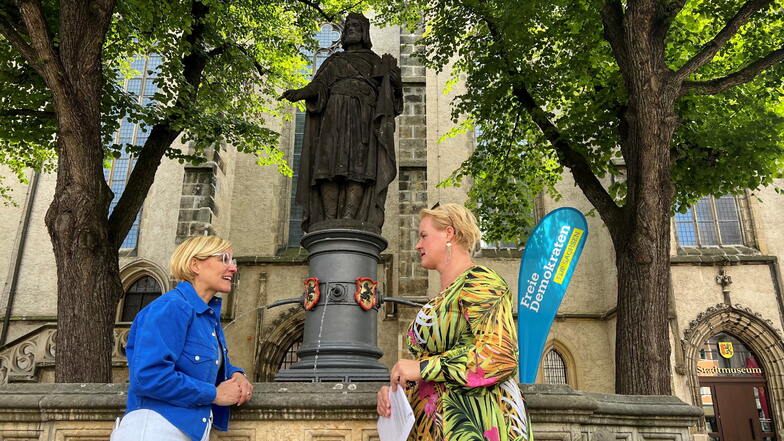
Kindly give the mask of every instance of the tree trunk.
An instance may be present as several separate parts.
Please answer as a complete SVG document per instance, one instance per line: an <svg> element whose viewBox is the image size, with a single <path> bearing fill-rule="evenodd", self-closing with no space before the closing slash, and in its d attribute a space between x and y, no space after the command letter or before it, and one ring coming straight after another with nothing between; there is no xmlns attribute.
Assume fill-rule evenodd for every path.
<svg viewBox="0 0 784 441"><path fill-rule="evenodd" d="M108 209L113 195L103 177L99 119L77 115L74 108L74 113L61 119L58 141L59 152L57 181L54 199L46 215L46 223L52 243L57 267L58 290L58 330L56 340L56 354L55 382L112 382L111 357L113 346L113 330L116 305L122 293L120 281L117 249L108 238ZM79 121L80 131L69 130L72 121Z"/></svg>
<svg viewBox="0 0 784 441"><path fill-rule="evenodd" d="M57 268L58 316L55 375L55 382L112 382L111 357L113 347L113 329L116 306L122 292L120 281L117 249L108 238L108 208L113 196L103 177L99 119L78 115L79 109L73 109L60 118L58 172L55 194L45 219L52 243Z"/></svg>
<svg viewBox="0 0 784 441"><path fill-rule="evenodd" d="M618 272L618 290L615 356L616 364L616 393L642 395L671 395L670 346L668 320L668 293L670 284L669 251L669 241L655 241L646 245L647 240L638 239L638 244L649 247L645 254L654 254L656 258L646 263L641 262L640 256L630 247L616 251L616 264ZM661 232L661 236L669 232L669 228ZM657 214L649 217L663 217Z"/></svg>
<svg viewBox="0 0 784 441"><path fill-rule="evenodd" d="M616 394L671 395L670 345L668 319L668 295L670 284L670 218L674 191L670 171L670 146L677 119L673 109L678 90L664 61L664 40L650 37L648 25L655 11L655 2L641 2L628 9L624 22L623 45L626 49L622 72L629 97L622 127L621 149L626 163L627 177L627 195L618 224L610 228L615 248L618 277L617 319L615 356L616 364Z"/></svg>
<svg viewBox="0 0 784 441"><path fill-rule="evenodd" d="M118 249L109 238L108 209L113 196L103 176L103 149L101 141L101 117L100 106L104 79L101 64L102 45L113 7L112 0L90 2L60 2L60 52L53 50L35 22L29 20L28 29L39 29L35 40L39 53L47 54L40 72L52 90L58 121L57 143L58 151L58 174L54 198L46 214L45 220L52 243L57 269L58 289L58 326L56 346L55 382L112 382L111 362L115 309L122 293L119 275ZM29 17L36 18L35 3L31 3Z"/></svg>
<svg viewBox="0 0 784 441"><path fill-rule="evenodd" d="M648 103L644 111L635 111L636 106L630 107L629 113L635 114L626 120L636 122L630 125L630 141L635 143L627 168L628 184L627 201L617 228L610 228L615 248L618 286L615 359L616 363L616 393L643 395L671 395L670 346L668 319L668 306L670 282L670 221L673 192L669 169L669 145L673 130L666 112L657 103Z"/></svg>

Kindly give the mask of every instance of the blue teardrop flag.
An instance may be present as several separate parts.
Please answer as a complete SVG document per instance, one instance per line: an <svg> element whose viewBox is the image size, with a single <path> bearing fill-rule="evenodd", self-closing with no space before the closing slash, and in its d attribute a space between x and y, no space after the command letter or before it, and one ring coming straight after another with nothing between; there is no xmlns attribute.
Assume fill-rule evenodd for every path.
<svg viewBox="0 0 784 441"><path fill-rule="evenodd" d="M545 216L533 230L527 241L520 267L518 283L518 316L519 374L521 383L534 383L543 349L553 321L563 298L587 237L587 223L581 212L571 207L557 208Z"/></svg>

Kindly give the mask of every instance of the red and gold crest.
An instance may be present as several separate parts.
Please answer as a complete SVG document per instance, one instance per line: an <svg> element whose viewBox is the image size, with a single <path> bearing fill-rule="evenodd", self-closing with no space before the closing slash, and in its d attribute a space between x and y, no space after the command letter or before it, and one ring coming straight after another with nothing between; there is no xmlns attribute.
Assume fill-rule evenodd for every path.
<svg viewBox="0 0 784 441"><path fill-rule="evenodd" d="M728 359L732 358L734 354L734 350L732 342L719 342L718 344L720 355L725 358Z"/></svg>
<svg viewBox="0 0 784 441"><path fill-rule="evenodd" d="M305 289L303 297L303 305L305 309L309 311L315 307L318 302L320 298L319 279L315 277L307 279L304 283Z"/></svg>
<svg viewBox="0 0 784 441"><path fill-rule="evenodd" d="M376 306L377 301L376 290L377 290L378 282L366 277L356 278L356 283L357 289L354 296L356 301L363 310L367 311Z"/></svg>

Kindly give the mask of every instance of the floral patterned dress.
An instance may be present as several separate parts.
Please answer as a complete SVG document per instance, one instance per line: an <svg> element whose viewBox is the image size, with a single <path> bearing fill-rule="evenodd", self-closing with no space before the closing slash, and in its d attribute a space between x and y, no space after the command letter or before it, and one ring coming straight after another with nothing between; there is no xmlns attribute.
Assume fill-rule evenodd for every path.
<svg viewBox="0 0 784 441"><path fill-rule="evenodd" d="M422 380L408 388L406 392L414 410L416 420L408 441L534 441L524 401L516 379L518 353L516 328L512 313L512 295L506 283L497 273L483 266L473 266L462 274L448 287L421 309L408 331L409 349L421 363Z"/></svg>

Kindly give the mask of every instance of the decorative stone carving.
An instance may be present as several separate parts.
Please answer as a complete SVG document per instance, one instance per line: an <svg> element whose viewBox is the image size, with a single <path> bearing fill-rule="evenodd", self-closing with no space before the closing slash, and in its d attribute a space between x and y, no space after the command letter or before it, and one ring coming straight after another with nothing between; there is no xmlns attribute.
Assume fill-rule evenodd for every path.
<svg viewBox="0 0 784 441"><path fill-rule="evenodd" d="M55 362L57 329L54 323L44 325L17 339L11 346L0 352L0 384L4 384L16 382L33 382L38 381L37 370L42 365L52 366ZM112 356L112 363L123 363L127 362L124 349L126 344L130 325L115 326L114 335L114 348Z"/></svg>
<svg viewBox="0 0 784 441"><path fill-rule="evenodd" d="M765 324L780 340L784 340L781 330L775 328L773 322L747 307L740 304L729 305L724 303L720 303L706 309L706 310L697 315L695 319L689 322L689 326L684 332L684 336L682 340L682 344L685 351L685 345L690 344L700 346L705 342L701 341L694 341L695 330L710 318L718 314L736 311L742 313L759 321Z"/></svg>
<svg viewBox="0 0 784 441"><path fill-rule="evenodd" d="M695 327L702 323L706 318L724 310L731 307L729 305L722 303L717 304L717 305L710 307L705 311L700 313L694 320L690 321L689 326L684 332L684 343L692 340L692 336L694 332Z"/></svg>
<svg viewBox="0 0 784 441"><path fill-rule="evenodd" d="M736 303L733 308L740 311L743 311L752 316L764 322L771 330L775 332L779 339L782 339L782 334L781 330L775 328L773 322L769 319L765 318L760 314L751 310L751 309L740 304Z"/></svg>

